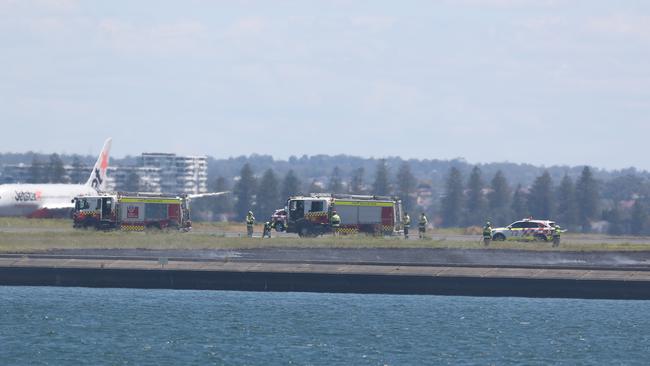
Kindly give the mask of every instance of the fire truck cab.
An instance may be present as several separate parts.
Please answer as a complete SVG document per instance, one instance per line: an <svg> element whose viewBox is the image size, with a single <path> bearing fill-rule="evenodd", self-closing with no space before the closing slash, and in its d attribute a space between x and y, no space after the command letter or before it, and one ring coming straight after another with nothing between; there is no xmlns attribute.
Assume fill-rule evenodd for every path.
<svg viewBox="0 0 650 366"><path fill-rule="evenodd" d="M76 228L84 228L93 227L99 229L108 229L114 227L115 217L116 212L114 203L114 197L110 196L80 196L74 198L72 201L75 205L72 215L73 221L73 226Z"/></svg>
<svg viewBox="0 0 650 366"><path fill-rule="evenodd" d="M329 200L322 197L308 196L303 197L293 197L288 200L287 232L293 232L297 233L301 236L316 236L329 231L329 221L331 213Z"/></svg>

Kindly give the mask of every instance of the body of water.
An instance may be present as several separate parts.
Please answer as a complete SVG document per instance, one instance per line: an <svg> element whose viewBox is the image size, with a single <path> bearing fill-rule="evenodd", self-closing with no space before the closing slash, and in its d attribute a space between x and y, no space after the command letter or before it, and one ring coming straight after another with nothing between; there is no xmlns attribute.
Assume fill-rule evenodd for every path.
<svg viewBox="0 0 650 366"><path fill-rule="evenodd" d="M0 287L0 365L76 365L80 364L139 365L143 364L306 365L329 365L522 364L648 364L650 360L650 301L630 301L416 296L293 293L275 293L32 287Z"/></svg>

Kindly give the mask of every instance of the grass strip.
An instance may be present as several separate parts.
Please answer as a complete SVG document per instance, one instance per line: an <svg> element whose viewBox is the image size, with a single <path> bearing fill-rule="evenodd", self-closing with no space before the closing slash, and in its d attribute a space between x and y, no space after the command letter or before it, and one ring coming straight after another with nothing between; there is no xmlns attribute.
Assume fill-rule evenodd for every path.
<svg viewBox="0 0 650 366"><path fill-rule="evenodd" d="M468 249L486 249L480 242L445 240L404 240L399 237L383 237L355 236L335 237L327 236L315 238L277 237L270 239L239 237L226 237L222 234L212 233L148 232L123 232L119 231L101 232L90 230L81 230L77 231L53 232L42 231L36 232L5 232L0 234L0 252L7 253L37 252L55 249L225 249L268 248L445 248ZM650 244L621 242L617 243L598 242L582 243L573 243L569 240L564 240L559 247L553 248L550 242L493 242L487 249L501 249L543 251L645 251L650 250Z"/></svg>

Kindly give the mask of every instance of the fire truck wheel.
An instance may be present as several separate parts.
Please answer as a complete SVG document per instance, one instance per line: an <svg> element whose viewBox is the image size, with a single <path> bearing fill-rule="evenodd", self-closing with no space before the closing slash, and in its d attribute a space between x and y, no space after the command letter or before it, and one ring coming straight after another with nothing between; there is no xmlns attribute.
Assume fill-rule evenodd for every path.
<svg viewBox="0 0 650 366"><path fill-rule="evenodd" d="M318 236L318 232L316 232L309 228L310 227L303 227L301 228L298 233L300 237L314 237Z"/></svg>

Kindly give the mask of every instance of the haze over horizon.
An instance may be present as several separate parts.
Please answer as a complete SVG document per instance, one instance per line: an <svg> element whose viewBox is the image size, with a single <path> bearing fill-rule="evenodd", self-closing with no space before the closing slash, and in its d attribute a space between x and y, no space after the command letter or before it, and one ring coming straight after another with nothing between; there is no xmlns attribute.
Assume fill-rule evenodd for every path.
<svg viewBox="0 0 650 366"><path fill-rule="evenodd" d="M281 158L317 154L430 159L464 158L471 163L509 162L539 165L588 165L605 169L650 168L645 149L650 129L650 2L489 0L384 2L380 1L279 2L245 1L230 2L114 1L37 0L30 1L0 0L0 43L5 51L0 61L0 151L97 154L105 137L113 137L113 156L137 155L145 151L209 155L219 159L255 153Z"/></svg>

